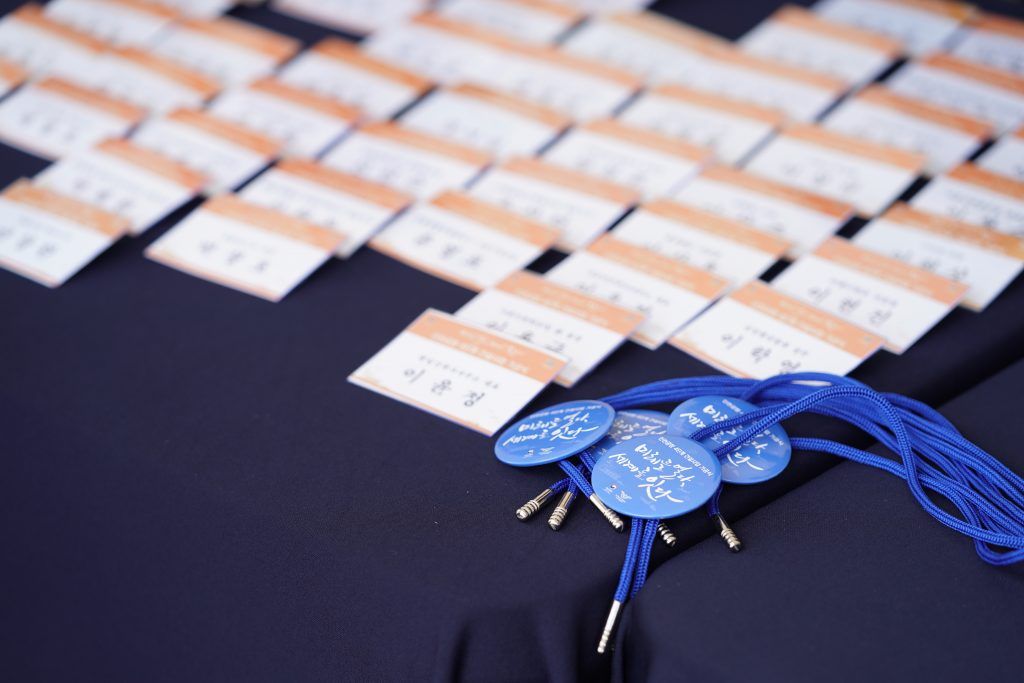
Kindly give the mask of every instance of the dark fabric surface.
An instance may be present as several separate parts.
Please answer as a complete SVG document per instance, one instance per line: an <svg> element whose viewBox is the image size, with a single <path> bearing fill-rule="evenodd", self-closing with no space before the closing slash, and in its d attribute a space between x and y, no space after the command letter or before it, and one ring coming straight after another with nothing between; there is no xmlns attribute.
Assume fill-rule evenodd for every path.
<svg viewBox="0 0 1024 683"><path fill-rule="evenodd" d="M863 681L913 680L932 681L1020 681L1019 647L1024 626L1024 572L1022 567L995 568L980 561L969 540L937 523L918 506L902 481L880 471L845 462L744 519L738 529L748 547L732 556L717 539L706 540L658 568L627 612L616 652L616 679L633 681L722 680L792 681L796 680ZM1020 362L947 404L941 411L968 437L1019 472L1024 472L1019 393L1024 380L1024 362Z"/></svg>
<svg viewBox="0 0 1024 683"><path fill-rule="evenodd" d="M270 304L146 261L141 252L181 214L136 239L123 240L56 292L0 270L0 429L5 468L0 481L0 537L5 594L0 606L0 680L103 680L602 680L610 675L610 660L597 658L594 648L626 542L580 502L560 533L514 521L512 510L551 481L556 471L512 471L493 460L489 439L346 383L344 378L428 306L454 312L472 294L369 251L327 264L280 304ZM1018 282L982 315L958 310L901 358L883 352L855 374L868 383L942 403L1013 361L1024 346L1024 282ZM602 396L645 381L710 373L709 368L669 347L654 353L629 344L571 391L551 387L531 407L573 398ZM701 2L665 3L658 8L734 38L772 11L777 4ZM804 454L780 478L723 500L735 520L821 473L833 460ZM326 31L259 9L238 14L311 41ZM0 150L0 183L33 174L44 164L5 147ZM704 520L693 515L675 525L684 547L701 541L711 532ZM804 433L841 434L831 425L807 424ZM550 253L534 267L543 271L558 258Z"/></svg>

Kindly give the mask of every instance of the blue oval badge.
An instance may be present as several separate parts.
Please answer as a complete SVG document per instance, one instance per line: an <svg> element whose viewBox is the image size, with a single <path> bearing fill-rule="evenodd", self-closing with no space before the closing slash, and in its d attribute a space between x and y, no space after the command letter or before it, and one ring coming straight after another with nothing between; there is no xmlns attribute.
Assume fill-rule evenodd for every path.
<svg viewBox="0 0 1024 683"><path fill-rule="evenodd" d="M630 439L642 437L666 434L670 415L659 411L640 409L618 411L607 435L599 442L593 448L595 458L600 457L607 449Z"/></svg>
<svg viewBox="0 0 1024 683"><path fill-rule="evenodd" d="M615 415L614 409L606 403L594 400L585 400L559 404L539 411L513 424L501 434L495 445L494 452L498 459L507 464L519 467L543 465L564 459L588 448L603 438L611 428Z"/></svg>
<svg viewBox="0 0 1024 683"><path fill-rule="evenodd" d="M700 443L681 436L660 435L630 439L608 449L596 462L591 479L595 491L603 502L616 511L632 517L649 519L672 518L689 512L704 504L713 494L721 482L721 470L718 458Z"/></svg>
<svg viewBox="0 0 1024 683"><path fill-rule="evenodd" d="M789 463L792 449L788 436L779 425L773 425L744 444L721 456L722 478L724 482L736 484L756 484L770 479L781 473ZM705 427L757 409L755 405L737 398L718 396L705 396L690 399L677 406L671 415L668 427L668 434L688 436ZM731 441L741 430L737 428L716 434L701 442L713 451Z"/></svg>

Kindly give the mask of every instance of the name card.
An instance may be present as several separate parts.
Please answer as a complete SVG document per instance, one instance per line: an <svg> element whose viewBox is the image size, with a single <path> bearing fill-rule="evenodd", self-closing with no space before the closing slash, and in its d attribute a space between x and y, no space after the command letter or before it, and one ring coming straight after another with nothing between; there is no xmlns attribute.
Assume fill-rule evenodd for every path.
<svg viewBox="0 0 1024 683"><path fill-rule="evenodd" d="M72 154L47 168L33 179L36 185L82 201L124 218L128 222L131 233L138 235L195 197L203 186L204 178L196 172L164 156L138 146L127 140L105 140L95 147Z"/></svg>
<svg viewBox="0 0 1024 683"><path fill-rule="evenodd" d="M55 77L48 77L19 89L0 103L0 139L13 146L46 159L55 159L89 147L106 138L124 136L146 115L145 111L133 105Z"/></svg>
<svg viewBox="0 0 1024 683"><path fill-rule="evenodd" d="M883 339L840 318L782 293L759 281L752 281L711 307L672 338L671 343L684 352L732 376L759 379L801 371L810 371L846 375L858 366L881 346Z"/></svg>
<svg viewBox="0 0 1024 683"><path fill-rule="evenodd" d="M88 73L92 62L109 46L102 41L47 17L40 5L29 3L18 8L0 19L0 58L17 65L34 77L53 75L73 80L80 74Z"/></svg>
<svg viewBox="0 0 1024 683"><path fill-rule="evenodd" d="M774 134L784 121L784 117L776 111L741 102L713 94L673 85L664 85L648 91L632 102L618 118L622 122L685 141L700 147L712 150L717 160L727 164L738 164Z"/></svg>
<svg viewBox="0 0 1024 683"><path fill-rule="evenodd" d="M776 236L714 214L666 200L659 200L643 205L621 222L611 233L619 240L643 247L721 277L735 285L757 277L770 267L790 249L790 243Z"/></svg>
<svg viewBox="0 0 1024 683"><path fill-rule="evenodd" d="M378 251L420 270L475 291L491 287L533 261L557 240L557 231L458 192L446 192L428 203L415 206L402 215L370 241L370 245Z"/></svg>
<svg viewBox="0 0 1024 683"><path fill-rule="evenodd" d="M418 103L401 117L401 124L405 127L462 144L498 157L513 155L532 155L545 146L570 124L569 120L552 110L474 85L460 85L450 89L436 90Z"/></svg>
<svg viewBox="0 0 1024 683"><path fill-rule="evenodd" d="M526 271L521 271L510 276L493 288L480 293L457 311L456 317L511 336L562 356L569 360L553 381L570 388L622 344L644 319L642 314L568 288Z"/></svg>
<svg viewBox="0 0 1024 683"><path fill-rule="evenodd" d="M45 12L48 17L116 46L145 46L151 44L172 25L178 15L173 9L140 0L53 0L45 5Z"/></svg>
<svg viewBox="0 0 1024 683"><path fill-rule="evenodd" d="M128 47L114 49L103 54L75 77L76 81L117 98L144 108L150 112L160 114L182 107L200 107L221 90L219 84L211 78L177 63L137 48Z"/></svg>
<svg viewBox="0 0 1024 683"><path fill-rule="evenodd" d="M902 54L902 45L900 41L822 18L811 11L792 5L785 5L739 40L740 49L755 55L826 74L838 78L851 85L860 85L875 79Z"/></svg>
<svg viewBox="0 0 1024 683"><path fill-rule="evenodd" d="M882 216L870 222L856 234L853 240L857 245L900 260L957 282L967 284L968 290L961 304L973 310L983 310L1015 279L1024 266L1024 242L1020 238L1002 234L982 227L918 211L904 204L897 204Z"/></svg>
<svg viewBox="0 0 1024 683"><path fill-rule="evenodd" d="M703 310L714 300L725 293L729 286L728 281L710 273L677 261L651 250L622 241L609 234L601 237L585 250L574 253L547 272L545 277L551 281L638 312L646 317L630 336L632 340L652 350L661 346L673 333Z"/></svg>
<svg viewBox="0 0 1024 683"><path fill-rule="evenodd" d="M287 153L310 157L318 156L339 139L356 123L360 116L359 110L314 93L287 84L273 78L262 78L246 86L229 89L218 97L207 109L210 113L258 132L279 142Z"/></svg>
<svg viewBox="0 0 1024 683"><path fill-rule="evenodd" d="M956 168L947 174L934 179L912 197L910 203L916 209L996 230L1007 234L1024 237L1024 182L1014 180L967 163Z"/></svg>
<svg viewBox="0 0 1024 683"><path fill-rule="evenodd" d="M716 36L652 11L639 13L607 14L589 19L570 34L562 44L563 51L625 69L651 82L676 81L683 72L701 67L705 59L702 48L707 45L723 45L726 41Z"/></svg>
<svg viewBox="0 0 1024 683"><path fill-rule="evenodd" d="M274 302L279 301L325 262L344 239L343 235L276 211L247 202L233 195L219 195L208 200L149 246L145 252L147 257L188 274Z"/></svg>
<svg viewBox="0 0 1024 683"><path fill-rule="evenodd" d="M563 358L534 346L488 330L433 309L428 310L348 377L349 382L490 436L496 432L554 379L567 361Z"/></svg>
<svg viewBox="0 0 1024 683"><path fill-rule="evenodd" d="M926 158L922 155L842 135L817 126L799 125L787 129L761 149L745 167L749 172L789 185L853 204L860 214L873 215L883 210L905 191L923 170Z"/></svg>
<svg viewBox="0 0 1024 683"><path fill-rule="evenodd" d="M814 5L814 11L826 19L854 26L899 40L908 54L917 56L939 50L948 45L964 21L972 16L974 9L970 4L940 0L913 0L909 2L897 0L821 0Z"/></svg>
<svg viewBox="0 0 1024 683"><path fill-rule="evenodd" d="M711 161L711 153L686 142L612 120L601 120L574 127L545 152L544 157L546 161L634 189L647 198L670 194L694 176Z"/></svg>
<svg viewBox="0 0 1024 683"><path fill-rule="evenodd" d="M958 40L950 51L953 55L962 59L1024 76L1024 22L1019 20L992 14L978 14L970 21L967 27L958 34Z"/></svg>
<svg viewBox="0 0 1024 683"><path fill-rule="evenodd" d="M713 166L706 169L673 196L674 201L707 211L775 235L791 243L787 256L794 257L813 249L840 229L854 213L854 207L847 203L766 179L743 171L722 166Z"/></svg>
<svg viewBox="0 0 1024 683"><path fill-rule="evenodd" d="M356 107L371 119L390 119L431 88L431 81L403 68L397 67L366 54L353 44L337 38L325 38L300 54L279 71L279 79L283 82Z"/></svg>
<svg viewBox="0 0 1024 683"><path fill-rule="evenodd" d="M848 86L843 80L817 72L749 54L731 46L704 46L703 51L704 59L697 68L676 73L671 81L698 90L703 90L741 101L776 110L797 121L812 122L846 92Z"/></svg>
<svg viewBox="0 0 1024 683"><path fill-rule="evenodd" d="M905 64L886 80L886 86L895 92L956 111L991 124L999 135L1024 123L1024 77L966 61L944 54L933 54L923 59Z"/></svg>
<svg viewBox="0 0 1024 683"><path fill-rule="evenodd" d="M773 288L822 309L885 338L886 348L896 353L903 353L951 311L968 291L966 285L890 257L857 246L837 236L827 241L812 253L800 258L772 281Z"/></svg>
<svg viewBox="0 0 1024 683"><path fill-rule="evenodd" d="M974 162L980 168L1020 181L1024 181L1024 127L1009 135L1005 135L999 139Z"/></svg>
<svg viewBox="0 0 1024 683"><path fill-rule="evenodd" d="M554 247L562 251L571 252L588 244L618 220L639 198L634 190L535 159L519 157L491 169L473 184L469 194L479 199L496 204L507 210L546 225L558 231L559 237Z"/></svg>
<svg viewBox="0 0 1024 683"><path fill-rule="evenodd" d="M307 160L285 159L246 185L239 195L245 200L299 218L344 235L345 239L335 251L339 257L348 258L372 236L398 213L412 202L412 198L388 187Z"/></svg>
<svg viewBox="0 0 1024 683"><path fill-rule="evenodd" d="M390 0L383 2L376 0L272 0L271 5L275 11L299 17L308 21L358 35L365 34L403 22L418 13L426 10L430 3L426 0Z"/></svg>
<svg viewBox="0 0 1024 683"><path fill-rule="evenodd" d="M940 174L959 164L975 152L992 134L991 126L983 121L893 92L881 86L870 86L854 97L845 100L827 116L822 124L824 128L841 134L924 155L927 160L925 171L930 174Z"/></svg>
<svg viewBox="0 0 1024 683"><path fill-rule="evenodd" d="M554 44L570 28L586 16L583 12L565 4L548 0L452 0L441 5L437 11L441 16L492 31L513 39L540 44Z"/></svg>
<svg viewBox="0 0 1024 683"><path fill-rule="evenodd" d="M475 149L389 123L371 123L359 128L326 154L322 160L325 165L397 189L418 199L428 199L448 189L464 187L490 163L490 156Z"/></svg>
<svg viewBox="0 0 1024 683"><path fill-rule="evenodd" d="M152 48L157 54L178 62L212 77L221 84L230 85L245 83L270 74L275 68L298 52L302 44L297 40L237 19L223 17L213 20L188 19L175 25L172 30L165 32Z"/></svg>
<svg viewBox="0 0 1024 683"><path fill-rule="evenodd" d="M135 143L171 158L200 173L207 179L205 193L212 194L236 188L268 165L279 153L280 145L277 141L205 112L182 109L173 112L162 118L149 120L137 129L131 138Z"/></svg>
<svg viewBox="0 0 1024 683"><path fill-rule="evenodd" d="M126 222L119 217L92 206L33 185L28 180L19 180L6 188L0 195L0 267L50 287L60 286L116 241L127 228Z"/></svg>

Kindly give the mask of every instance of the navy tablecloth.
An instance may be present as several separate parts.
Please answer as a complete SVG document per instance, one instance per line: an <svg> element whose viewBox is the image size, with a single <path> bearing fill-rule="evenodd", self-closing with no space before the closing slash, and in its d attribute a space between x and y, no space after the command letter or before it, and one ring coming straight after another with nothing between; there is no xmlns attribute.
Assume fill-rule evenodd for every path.
<svg viewBox="0 0 1024 683"><path fill-rule="evenodd" d="M593 652L626 542L580 502L561 532L514 521L512 510L551 481L554 471L512 471L493 460L489 439L346 383L345 377L428 306L454 312L472 294L364 249L348 261L331 261L281 303L271 304L179 273L145 259L141 254L181 213L140 237L121 241L63 287L54 292L0 270L0 429L4 467L0 482L0 537L5 591L0 606L0 680L59 680L604 680L611 675L610 660ZM881 353L855 373L866 382L935 403L943 403L1012 362L1024 347L1024 282L1018 282L982 315L958 310L902 357ZM550 387L532 406L611 393L644 381L711 373L708 367L669 347L654 353L629 344L571 391ZM700 2L660 3L657 8L734 38L766 16L778 3ZM725 497L724 509L736 520L821 474L834 461L805 453L779 480ZM310 41L327 31L259 8L237 14ZM9 148L0 149L0 183L34 173L44 164ZM697 515L676 524L683 548L707 538L712 529ZM856 438L833 425L803 420L794 425L803 432ZM559 258L550 253L533 267L542 272ZM655 565L675 554L658 550Z"/></svg>

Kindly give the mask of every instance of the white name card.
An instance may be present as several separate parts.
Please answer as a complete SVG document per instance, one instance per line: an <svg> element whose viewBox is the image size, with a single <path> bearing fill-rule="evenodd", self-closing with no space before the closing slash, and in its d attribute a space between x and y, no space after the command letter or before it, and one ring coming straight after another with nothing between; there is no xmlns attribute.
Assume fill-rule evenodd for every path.
<svg viewBox="0 0 1024 683"><path fill-rule="evenodd" d="M334 251L343 239L343 235L270 209L246 202L233 195L219 195L208 200L149 246L146 251L147 257L188 274L274 302L279 301L331 257Z"/></svg>
<svg viewBox="0 0 1024 683"><path fill-rule="evenodd" d="M1006 234L1024 237L1024 181L1014 180L967 163L954 169L946 175L935 178L911 198L910 205L919 210L990 228Z"/></svg>
<svg viewBox="0 0 1024 683"><path fill-rule="evenodd" d="M0 193L0 267L50 287L59 287L117 240L128 228L123 219L102 210L29 183L20 179Z"/></svg>
<svg viewBox="0 0 1024 683"><path fill-rule="evenodd" d="M815 307L777 291L760 281L752 281L715 304L673 337L671 343L684 352L732 376L763 379L780 374L807 371L846 375L876 351L883 342L882 338Z"/></svg>
<svg viewBox="0 0 1024 683"><path fill-rule="evenodd" d="M518 157L490 170L474 183L469 193L473 196L495 204L505 209L549 226L559 232L559 238L554 247L562 251L571 252L588 244L618 220L639 198L634 190L536 159Z"/></svg>
<svg viewBox="0 0 1024 683"><path fill-rule="evenodd" d="M48 17L114 45L121 46L147 46L156 41L162 33L168 30L179 14L170 8L140 0L53 0L45 5L45 12Z"/></svg>
<svg viewBox="0 0 1024 683"><path fill-rule="evenodd" d="M200 107L221 90L219 84L209 77L187 67L140 49L128 47L115 49L103 54L75 77L76 81L114 97L134 104L156 114L161 114L181 107Z"/></svg>
<svg viewBox="0 0 1024 683"><path fill-rule="evenodd" d="M769 179L853 204L860 214L873 215L885 209L918 177L925 165L925 156L835 133L817 126L801 125L788 128L762 148L746 166L746 170Z"/></svg>
<svg viewBox="0 0 1024 683"><path fill-rule="evenodd" d="M555 378L566 363L566 359L536 347L429 308L407 328L349 376L349 382L489 436L495 433Z"/></svg>
<svg viewBox="0 0 1024 683"><path fill-rule="evenodd" d="M420 270L475 291L490 287L531 263L556 241L557 231L462 193L448 192L437 197L428 203L415 206L398 218L371 240L370 245L378 251Z"/></svg>
<svg viewBox="0 0 1024 683"><path fill-rule="evenodd" d="M570 28L586 16L582 11L552 0L450 0L442 5L437 10L441 16L486 29L520 41L543 44L554 44Z"/></svg>
<svg viewBox="0 0 1024 683"><path fill-rule="evenodd" d="M75 81L80 74L88 74L92 63L108 46L105 42L58 22L47 16L39 5L29 2L0 19L0 57L22 68L34 77L53 75Z"/></svg>
<svg viewBox="0 0 1024 683"><path fill-rule="evenodd" d="M677 330L707 307L711 302L726 292L729 287L728 281L710 273L677 261L645 248L622 241L609 234L601 237L585 250L574 253L550 270L545 276L548 280L633 310L646 317L629 338L649 349L657 349Z"/></svg>
<svg viewBox="0 0 1024 683"><path fill-rule="evenodd" d="M950 51L956 57L1024 76L1024 22L1019 20L992 14L981 14L974 17L965 29L958 34L959 39Z"/></svg>
<svg viewBox="0 0 1024 683"><path fill-rule="evenodd" d="M964 21L970 17L974 10L970 4L940 0L821 0L814 5L814 10L826 19L854 26L899 40L910 55L917 56L939 50L948 45Z"/></svg>
<svg viewBox="0 0 1024 683"><path fill-rule="evenodd" d="M1020 181L1024 181L1024 127L1011 134L1005 135L1000 138L979 157L975 160L975 164L981 168Z"/></svg>
<svg viewBox="0 0 1024 683"><path fill-rule="evenodd" d="M521 271L508 277L493 288L483 291L457 311L456 317L511 336L565 357L568 361L554 381L570 388L618 348L645 318L640 313L582 293L555 283L533 273Z"/></svg>

